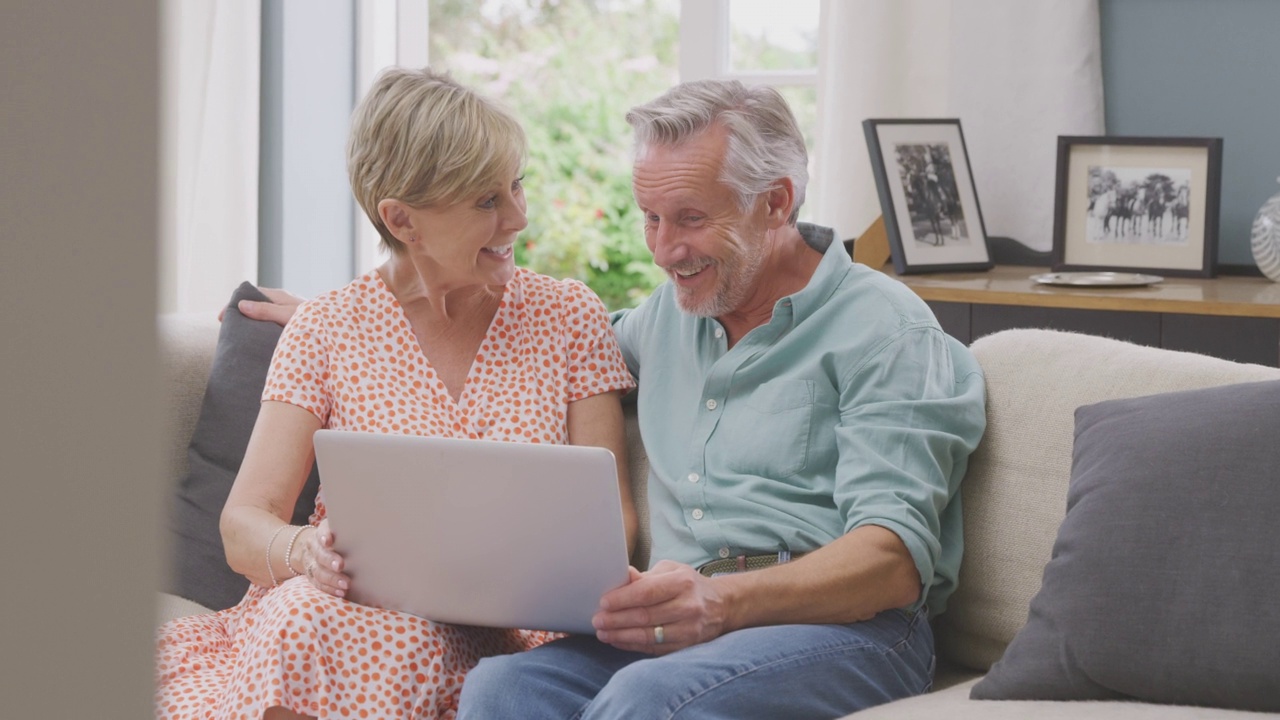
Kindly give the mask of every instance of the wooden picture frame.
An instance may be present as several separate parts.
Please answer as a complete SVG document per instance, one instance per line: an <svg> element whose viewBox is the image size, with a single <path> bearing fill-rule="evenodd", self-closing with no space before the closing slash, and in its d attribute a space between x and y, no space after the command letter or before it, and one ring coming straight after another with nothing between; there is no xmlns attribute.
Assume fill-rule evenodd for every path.
<svg viewBox="0 0 1280 720"><path fill-rule="evenodd" d="M992 267L988 240L959 119L867 119L863 124L895 271L899 275L933 272L986 270Z"/></svg>
<svg viewBox="0 0 1280 720"><path fill-rule="evenodd" d="M1222 152L1222 138L1172 137L1060 136L1058 142L1052 262L1054 271L1126 271L1171 276L1211 278L1216 275Z"/></svg>

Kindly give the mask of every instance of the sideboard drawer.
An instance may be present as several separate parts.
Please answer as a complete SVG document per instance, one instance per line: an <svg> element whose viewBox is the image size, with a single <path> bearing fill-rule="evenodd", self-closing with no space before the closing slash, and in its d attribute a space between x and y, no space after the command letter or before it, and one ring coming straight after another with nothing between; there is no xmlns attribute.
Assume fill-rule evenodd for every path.
<svg viewBox="0 0 1280 720"><path fill-rule="evenodd" d="M1162 347L1220 357L1233 361L1265 365L1276 367L1280 354L1280 320L1264 318L1232 317L1166 313L1162 315Z"/></svg>
<svg viewBox="0 0 1280 720"><path fill-rule="evenodd" d="M1161 328L1160 315L1156 313L1019 306L974 304L971 310L971 336L974 340L992 333L1011 328L1042 328L1098 335L1149 346L1161 347Z"/></svg>

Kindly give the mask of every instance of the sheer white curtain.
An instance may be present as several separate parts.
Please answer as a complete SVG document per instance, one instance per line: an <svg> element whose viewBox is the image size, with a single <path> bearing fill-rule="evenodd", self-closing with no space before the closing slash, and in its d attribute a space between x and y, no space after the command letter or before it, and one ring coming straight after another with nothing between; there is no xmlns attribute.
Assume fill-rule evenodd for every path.
<svg viewBox="0 0 1280 720"><path fill-rule="evenodd" d="M1103 134L1104 124L1098 0L823 0L821 24L818 107L821 144L813 181L816 221L834 226L842 238L857 236L881 214L861 123L866 118L958 117L961 121L988 235L1011 237L1036 250L1051 249L1057 136L1061 134Z"/></svg>
<svg viewBox="0 0 1280 720"><path fill-rule="evenodd" d="M238 282L257 279L258 231L259 113L261 6L259 0L164 0L162 32L163 110L161 154L160 312L211 312L223 305Z"/></svg>

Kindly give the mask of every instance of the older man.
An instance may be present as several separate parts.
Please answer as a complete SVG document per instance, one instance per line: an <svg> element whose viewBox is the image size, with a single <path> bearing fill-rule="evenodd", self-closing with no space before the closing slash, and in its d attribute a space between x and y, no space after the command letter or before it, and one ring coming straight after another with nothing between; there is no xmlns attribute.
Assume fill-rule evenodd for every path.
<svg viewBox="0 0 1280 720"><path fill-rule="evenodd" d="M796 223L807 180L806 148L793 116L778 92L728 80L684 83L627 115L636 135L634 196L645 217L646 242L671 279L638 309L617 313L613 324L630 369L639 378L638 417L652 468L648 483L654 565L602 598L594 636L570 637L518 655L486 659L467 677L461 699L460 718L830 718L929 689L935 662L928 615L940 613L956 583L962 550L959 484L985 426L983 377L967 348L943 333L928 308L903 285L853 263L829 229Z"/></svg>
<svg viewBox="0 0 1280 720"><path fill-rule="evenodd" d="M903 285L853 262L829 229L796 223L807 180L807 154L794 117L778 92L730 81L687 82L627 115L636 135L634 195L644 214L647 245L671 279L639 308L615 314L614 327L630 369L640 380L637 400L641 430L652 468L648 481L653 566L602 598L594 636L571 636L521 654L485 659L467 676L459 718L830 718L929 689L935 660L928 618L941 612L956 583L962 551L959 482L985 427L983 377L967 348L943 333L928 308ZM266 308L245 308L254 317L273 317Z"/></svg>

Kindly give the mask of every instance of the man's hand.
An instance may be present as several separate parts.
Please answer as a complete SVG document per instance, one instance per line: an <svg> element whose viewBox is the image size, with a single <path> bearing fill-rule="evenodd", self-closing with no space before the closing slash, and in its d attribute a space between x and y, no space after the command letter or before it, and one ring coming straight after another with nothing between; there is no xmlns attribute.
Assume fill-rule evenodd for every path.
<svg viewBox="0 0 1280 720"><path fill-rule="evenodd" d="M904 607L918 602L922 589L921 578L908 548L894 531L875 525L863 525L797 560L757 570L707 578L689 566L664 560L643 574L632 568L628 584L604 594L593 620L598 640L625 650L662 654L709 641L732 631L748 627L789 624L846 624L870 619L885 609Z"/></svg>
<svg viewBox="0 0 1280 720"><path fill-rule="evenodd" d="M622 649L660 655L711 640L726 632L727 601L716 587L717 583L699 573L690 566L664 560L643 574L632 567L629 583L605 594L601 600L601 609L592 619L599 640Z"/></svg>
<svg viewBox="0 0 1280 720"><path fill-rule="evenodd" d="M273 322L281 326L285 326L304 299L282 289L260 288L261 292L269 298L270 302L260 302L245 300L240 301L236 307L242 314L251 319ZM223 320L225 309L218 314L219 321Z"/></svg>

